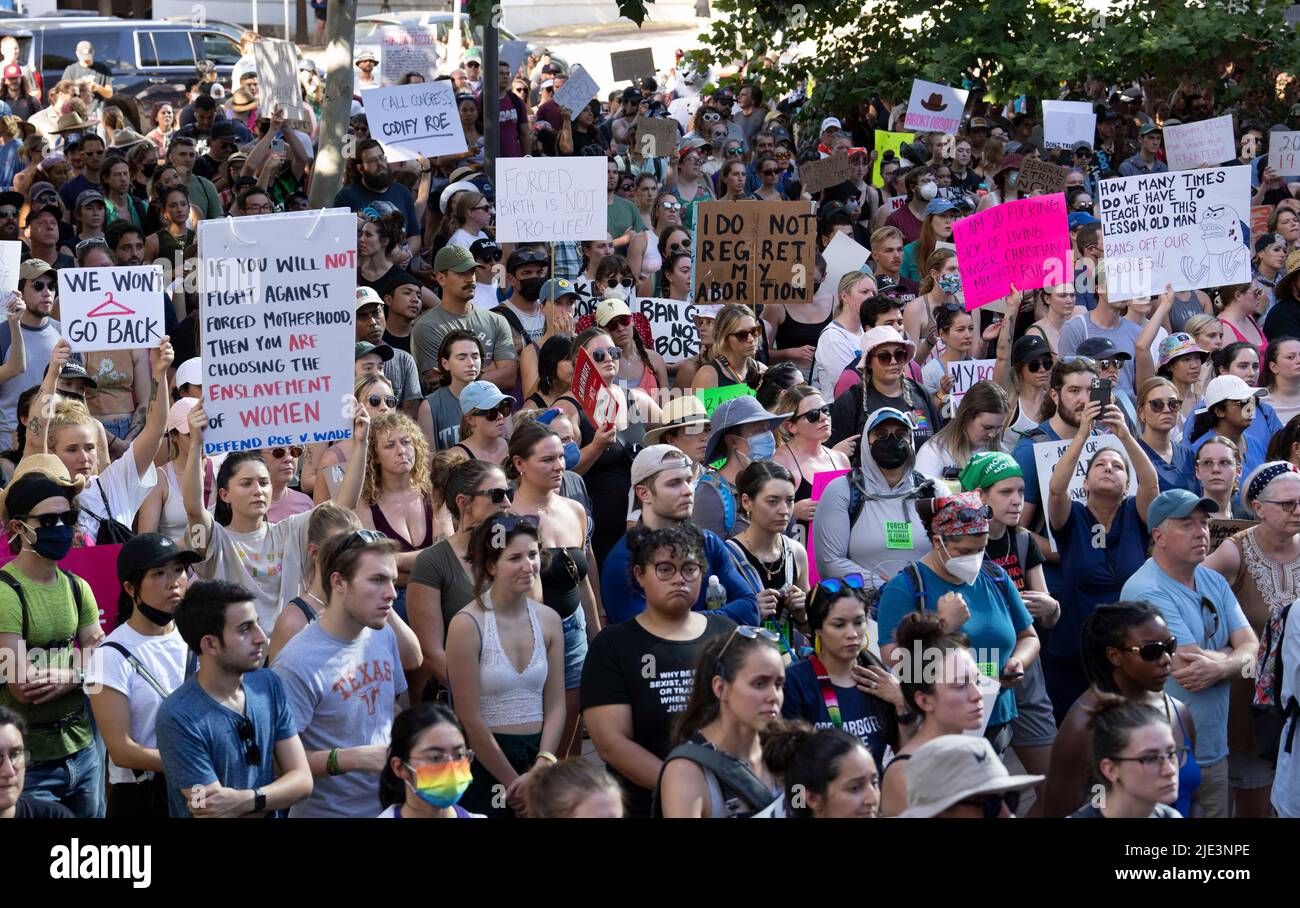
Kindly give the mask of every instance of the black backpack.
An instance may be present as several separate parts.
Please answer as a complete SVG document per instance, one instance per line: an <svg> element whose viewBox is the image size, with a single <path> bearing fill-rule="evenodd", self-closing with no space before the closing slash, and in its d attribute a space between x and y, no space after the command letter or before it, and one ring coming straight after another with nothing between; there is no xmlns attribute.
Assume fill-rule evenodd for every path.
<svg viewBox="0 0 1300 908"><path fill-rule="evenodd" d="M860 469L853 469L848 474L850 493L848 509L850 531L860 515L868 499L880 499L866 489ZM914 470L911 474L913 485L913 491L922 490L924 486L928 494L918 494L912 497L923 498L930 498L935 497L934 483L922 474Z"/></svg>
<svg viewBox="0 0 1300 908"><path fill-rule="evenodd" d="M106 514L101 515L83 507L84 511L98 522L99 526L95 538L96 545L125 544L137 534L129 527L112 517L113 510L107 494L102 485L100 479L96 476L95 483L103 500Z"/></svg>
<svg viewBox="0 0 1300 908"><path fill-rule="evenodd" d="M732 757L698 741L694 738L674 748L665 758L652 800L652 816L658 818L663 817L660 799L660 792L664 770L670 762L676 759L688 759L713 773L720 784L730 818L747 817L771 804L774 799L773 794L748 766ZM753 810L742 810L742 804L749 804Z"/></svg>

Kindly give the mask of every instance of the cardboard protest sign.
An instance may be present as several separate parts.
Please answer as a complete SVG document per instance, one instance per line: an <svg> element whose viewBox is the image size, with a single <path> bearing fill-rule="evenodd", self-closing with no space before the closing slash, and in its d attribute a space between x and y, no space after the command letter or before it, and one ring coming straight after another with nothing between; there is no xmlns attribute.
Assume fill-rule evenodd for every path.
<svg viewBox="0 0 1300 908"><path fill-rule="evenodd" d="M1258 525L1259 521L1255 520L1245 520L1213 518L1209 522L1209 531L1210 537L1207 555L1213 553L1223 541L1237 533Z"/></svg>
<svg viewBox="0 0 1300 908"><path fill-rule="evenodd" d="M810 161L799 165L799 176L804 191L813 195L824 189L836 186L848 179L850 175L848 154L838 153L816 161Z"/></svg>
<svg viewBox="0 0 1300 908"><path fill-rule="evenodd" d="M1233 119L1230 114L1206 120L1168 126L1162 130L1167 163L1170 171L1188 170L1206 165L1217 165L1234 159L1237 153L1233 133Z"/></svg>
<svg viewBox="0 0 1300 908"><path fill-rule="evenodd" d="M815 502L819 502L826 487L832 480L848 473L850 470L832 470L815 473L812 479L812 492L810 498ZM809 522L806 540L802 540L807 548L810 589L820 582L820 575L818 571L813 542L814 537L813 528L815 519Z"/></svg>
<svg viewBox="0 0 1300 908"><path fill-rule="evenodd" d="M528 42L520 40L513 40L502 43L499 48L498 59L509 66L512 77L518 73L520 68L528 56Z"/></svg>
<svg viewBox="0 0 1300 908"><path fill-rule="evenodd" d="M151 265L97 268L65 268L58 271L60 315L63 334L74 352L125 350L158 346L164 331L164 277L161 265Z"/></svg>
<svg viewBox="0 0 1300 908"><path fill-rule="evenodd" d="M1112 302L1159 294L1167 284L1179 291L1245 283L1250 280L1250 255L1245 243L1243 218L1249 217L1251 192L1248 165L1117 178L1100 181L1098 196L1105 248L1104 259L1108 293Z"/></svg>
<svg viewBox="0 0 1300 908"><path fill-rule="evenodd" d="M546 242L602 240L608 235L606 194L607 178L607 160L603 157L531 158L498 158L496 162L497 242Z"/></svg>
<svg viewBox="0 0 1300 908"><path fill-rule="evenodd" d="M981 381L992 381L994 368L996 364L996 359L971 360L957 361L948 364L947 371L954 379L951 395L954 406L959 406L965 395L973 385Z"/></svg>
<svg viewBox="0 0 1300 908"><path fill-rule="evenodd" d="M441 51L435 26L407 25L387 25L380 29L381 45L379 71L380 81L387 83L398 83L406 74L414 72L422 75L430 81L438 68Z"/></svg>
<svg viewBox="0 0 1300 908"><path fill-rule="evenodd" d="M701 303L724 303L737 302L751 304L811 302L816 250L816 220L807 202L768 202L747 200L735 202L702 202L697 205L693 283L695 300Z"/></svg>
<svg viewBox="0 0 1300 908"><path fill-rule="evenodd" d="M969 91L914 78L904 123L905 128L926 132L957 133L960 126L963 112Z"/></svg>
<svg viewBox="0 0 1300 908"><path fill-rule="evenodd" d="M1278 172L1279 175L1292 175L1300 173L1300 132L1294 131L1276 131L1269 134L1268 166Z"/></svg>
<svg viewBox="0 0 1300 908"><path fill-rule="evenodd" d="M695 390L696 396L700 398L710 416L720 403L742 396L755 396L756 392L746 384L740 383L720 387Z"/></svg>
<svg viewBox="0 0 1300 908"><path fill-rule="evenodd" d="M270 116L278 106L290 124L307 122L307 115L298 78L299 55L296 47L292 42L264 37L253 45L259 88L258 108L262 116Z"/></svg>
<svg viewBox="0 0 1300 908"><path fill-rule="evenodd" d="M620 409L619 399L606 385L599 373L594 362L585 349L580 349L575 364L572 386L574 395L580 403L589 420L598 428L604 428L616 422Z"/></svg>
<svg viewBox="0 0 1300 908"><path fill-rule="evenodd" d="M610 56L613 78L616 82L621 81L634 81L640 77L653 76L655 72L653 48L647 47L624 51L611 52Z"/></svg>
<svg viewBox="0 0 1300 908"><path fill-rule="evenodd" d="M598 85L580 64L574 64L570 69L568 78L564 85L556 92L554 100L560 107L568 109L575 118L578 112L594 98L599 90Z"/></svg>
<svg viewBox="0 0 1300 908"><path fill-rule="evenodd" d="M78 576L89 585L94 595L99 614L99 622L105 633L111 632L117 624L117 609L122 588L117 569L117 560L122 548L120 544L105 545L78 545L71 548L65 557L59 561L59 568ZM0 555L0 566L7 564L16 557L6 549Z"/></svg>
<svg viewBox="0 0 1300 908"><path fill-rule="evenodd" d="M1027 197L1037 193L1046 194L1063 193L1065 189L1066 171L1060 166L1031 157L1022 160L1016 185L1020 195Z"/></svg>
<svg viewBox="0 0 1300 908"><path fill-rule="evenodd" d="M1070 499L1086 504L1088 497L1084 482L1086 477L1085 468L1097 451L1103 448L1112 448L1123 452L1123 445L1115 435L1092 435L1085 444L1069 484ZM1050 496L1049 490L1052 473L1071 444L1072 440L1043 441L1034 444L1034 455L1044 512ZM1131 496L1136 490L1136 475L1126 454L1124 462L1128 463L1128 491ZM1047 536L1052 543L1053 552L1058 550L1050 533L1050 527L1046 527Z"/></svg>
<svg viewBox="0 0 1300 908"><path fill-rule="evenodd" d="M694 322L695 308L692 302L661 298L647 298L638 299L637 307L650 323L653 333L655 351L661 356L666 364L674 364L694 356L699 353L699 335Z"/></svg>
<svg viewBox="0 0 1300 908"><path fill-rule="evenodd" d="M880 170L881 163L886 151L892 151L897 159L901 147L914 141L915 137L913 133L876 130L874 134L876 159L873 163L872 172L872 185L880 188L884 185Z"/></svg>
<svg viewBox="0 0 1300 908"><path fill-rule="evenodd" d="M667 157L673 155L676 149L679 133L676 121L670 118L639 116L636 121L637 141L641 154L646 157Z"/></svg>
<svg viewBox="0 0 1300 908"><path fill-rule="evenodd" d="M1042 104L1044 147L1049 148L1071 148L1080 141L1085 142L1091 147L1094 142L1096 126L1096 115L1092 107L1088 102L1043 100Z"/></svg>
<svg viewBox="0 0 1300 908"><path fill-rule="evenodd" d="M5 295L17 289L20 273L22 254L22 242L18 240L10 240L8 241L0 241L0 295Z"/></svg>
<svg viewBox="0 0 1300 908"><path fill-rule="evenodd" d="M1060 193L1006 202L955 222L953 230L966 309L971 311L1008 295L1012 284L1020 291L1068 283L1075 279L1064 195Z"/></svg>
<svg viewBox="0 0 1300 908"><path fill-rule="evenodd" d="M354 376L355 312L357 277L355 214L345 208L202 221L198 228L204 404L210 423L204 438L205 455L351 438Z"/></svg>
<svg viewBox="0 0 1300 908"><path fill-rule="evenodd" d="M375 88L367 93L366 111L371 134L382 143L388 160L394 162L415 160L420 153L428 158L463 153L468 149L456 102L454 89L450 81L443 80Z"/></svg>

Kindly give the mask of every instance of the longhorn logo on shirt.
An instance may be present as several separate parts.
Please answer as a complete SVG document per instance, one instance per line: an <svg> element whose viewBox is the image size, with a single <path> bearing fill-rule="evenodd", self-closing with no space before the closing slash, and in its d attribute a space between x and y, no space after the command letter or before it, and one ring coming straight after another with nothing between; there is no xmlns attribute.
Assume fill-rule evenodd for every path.
<svg viewBox="0 0 1300 908"><path fill-rule="evenodd" d="M376 659L359 665L348 675L338 680L332 687L344 700L357 699L365 703L369 715L375 715L379 694L384 684L392 682L392 668L390 662Z"/></svg>

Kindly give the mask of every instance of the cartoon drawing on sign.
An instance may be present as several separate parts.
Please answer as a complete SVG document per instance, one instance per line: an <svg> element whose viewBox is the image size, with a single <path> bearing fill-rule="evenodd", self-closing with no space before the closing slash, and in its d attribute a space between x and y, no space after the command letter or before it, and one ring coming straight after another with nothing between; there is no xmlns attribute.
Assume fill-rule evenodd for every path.
<svg viewBox="0 0 1300 908"><path fill-rule="evenodd" d="M112 293L108 291L104 302L90 310L87 314L88 318L134 315L135 311L113 299Z"/></svg>
<svg viewBox="0 0 1300 908"><path fill-rule="evenodd" d="M1229 283L1233 275L1240 274L1241 265L1247 256L1242 232L1240 216L1231 206L1213 206L1207 209L1207 222L1201 224L1201 240L1206 252L1198 262L1190 256L1184 256L1180 262L1184 275L1189 281L1200 282L1212 266L1218 268L1218 275L1211 284Z"/></svg>
<svg viewBox="0 0 1300 908"><path fill-rule="evenodd" d="M930 97L921 102L921 106L927 110L934 112L941 112L947 109L948 105L941 95L937 92L930 94Z"/></svg>

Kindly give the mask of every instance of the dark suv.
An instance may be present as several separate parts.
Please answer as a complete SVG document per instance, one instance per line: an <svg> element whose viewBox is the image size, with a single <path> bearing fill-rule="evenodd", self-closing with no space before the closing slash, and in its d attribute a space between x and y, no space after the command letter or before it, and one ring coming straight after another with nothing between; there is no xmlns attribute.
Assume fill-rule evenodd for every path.
<svg viewBox="0 0 1300 908"><path fill-rule="evenodd" d="M186 81L196 76L195 61L204 59L212 61L227 84L233 67L240 57L238 45L222 31L163 21L91 17L60 19L0 19L0 35L12 34L20 40L21 58L39 76L42 101L47 90L60 80L66 67L76 62L75 47L84 39L95 47L95 63L105 65L112 73L115 94L128 96L148 107L162 101L174 103L183 98Z"/></svg>

